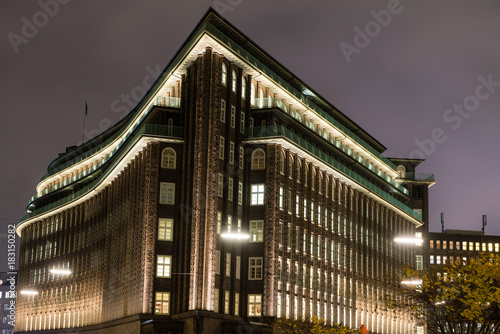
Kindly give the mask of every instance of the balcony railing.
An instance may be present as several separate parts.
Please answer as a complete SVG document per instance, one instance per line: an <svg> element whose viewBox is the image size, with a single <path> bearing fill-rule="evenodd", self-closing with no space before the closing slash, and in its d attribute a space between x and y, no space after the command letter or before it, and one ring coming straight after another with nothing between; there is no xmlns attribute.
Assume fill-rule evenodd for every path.
<svg viewBox="0 0 500 334"><path fill-rule="evenodd" d="M434 174L426 173L416 173L404 172L396 179L405 180L425 181L426 181L430 182L435 181L434 176Z"/></svg>
<svg viewBox="0 0 500 334"><path fill-rule="evenodd" d="M250 138L277 137L283 137L289 140L295 144L301 147L313 155L363 186L401 209L412 216L420 220L421 220L421 214L415 211L406 205L390 195L385 191L376 186L356 173L340 163L330 156L294 133L282 126L268 126L266 127L251 127L245 129L245 137Z"/></svg>
<svg viewBox="0 0 500 334"><path fill-rule="evenodd" d="M181 100L181 98L171 97L162 96L158 96L156 99L155 105L158 106L167 107L180 108Z"/></svg>

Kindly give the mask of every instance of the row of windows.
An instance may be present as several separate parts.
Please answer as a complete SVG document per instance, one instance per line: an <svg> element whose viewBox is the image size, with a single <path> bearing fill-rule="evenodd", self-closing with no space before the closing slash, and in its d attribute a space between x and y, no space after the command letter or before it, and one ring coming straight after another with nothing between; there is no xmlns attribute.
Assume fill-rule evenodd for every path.
<svg viewBox="0 0 500 334"><path fill-rule="evenodd" d="M444 249L444 250L448 249L453 250L453 249L457 250L470 251L496 252L500 252L500 243L490 243L466 241L429 240L429 248L432 249Z"/></svg>
<svg viewBox="0 0 500 334"><path fill-rule="evenodd" d="M225 137L221 136L219 138L219 159L224 160L225 148ZM235 145L233 141L230 141L229 150L229 162L230 164L234 164L235 160ZM243 170L244 156L244 151L243 147L240 146L239 151L239 168Z"/></svg>
<svg viewBox="0 0 500 334"><path fill-rule="evenodd" d="M236 107L232 105L231 104L230 111L230 124L231 128L235 129L236 125ZM226 101L222 99L221 100L220 121L223 123L227 122L226 121ZM240 131L243 135L244 132L245 126L245 112L241 111L240 114Z"/></svg>
<svg viewBox="0 0 500 334"><path fill-rule="evenodd" d="M248 294L248 316L260 316L262 313L262 295L252 294ZM223 312L226 314L230 314L230 291L224 291L224 308ZM234 293L234 308L233 313L235 316L239 316L240 297L239 293ZM220 312L219 308L220 298L219 293L219 289L215 288L214 291L214 312Z"/></svg>
<svg viewBox="0 0 500 334"><path fill-rule="evenodd" d="M468 262L468 257L463 257L455 256L457 257L452 256L430 255L429 259L429 263L432 265L440 265L455 264L459 264L466 265Z"/></svg>
<svg viewBox="0 0 500 334"><path fill-rule="evenodd" d="M222 63L221 68L222 72L221 79L221 83L225 86L227 86L227 68L226 64ZM231 88L232 92L236 93L237 79L237 75L235 70L232 70L231 75ZM241 82L241 98L245 99L246 93L246 80L242 75Z"/></svg>

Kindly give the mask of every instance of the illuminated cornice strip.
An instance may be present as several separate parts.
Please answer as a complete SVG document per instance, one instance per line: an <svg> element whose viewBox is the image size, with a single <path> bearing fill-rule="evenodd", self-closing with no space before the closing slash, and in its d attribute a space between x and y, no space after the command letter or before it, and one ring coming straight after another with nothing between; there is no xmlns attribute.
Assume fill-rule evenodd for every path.
<svg viewBox="0 0 500 334"><path fill-rule="evenodd" d="M330 172L333 176L339 180L378 202L398 212L402 216L413 223L417 227L421 226L422 222L417 219L410 214L400 208L396 205L390 202L357 182L316 157L310 153L285 139L274 137L273 138L263 139L248 139L243 142L245 144L268 144L279 145L302 158L313 162L318 166Z"/></svg>

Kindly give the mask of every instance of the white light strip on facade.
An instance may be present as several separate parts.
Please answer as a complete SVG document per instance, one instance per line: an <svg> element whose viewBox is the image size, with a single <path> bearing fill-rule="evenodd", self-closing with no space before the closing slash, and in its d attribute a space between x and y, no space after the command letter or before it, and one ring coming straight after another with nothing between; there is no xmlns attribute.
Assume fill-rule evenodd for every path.
<svg viewBox="0 0 500 334"><path fill-rule="evenodd" d="M398 212L403 216L410 221L417 227L421 226L423 222L421 222L406 212L395 205L378 196L378 195L370 191L364 187L317 158L313 155L292 144L286 140L281 138L272 138L268 139L255 139L249 140L242 142L245 144L273 144L280 145L291 152L298 155L299 157L313 162L318 166L328 171L337 179L382 204L385 206Z"/></svg>
<svg viewBox="0 0 500 334"><path fill-rule="evenodd" d="M423 241L422 238L410 237L398 237L394 239L395 242L405 244L409 244L422 245Z"/></svg>

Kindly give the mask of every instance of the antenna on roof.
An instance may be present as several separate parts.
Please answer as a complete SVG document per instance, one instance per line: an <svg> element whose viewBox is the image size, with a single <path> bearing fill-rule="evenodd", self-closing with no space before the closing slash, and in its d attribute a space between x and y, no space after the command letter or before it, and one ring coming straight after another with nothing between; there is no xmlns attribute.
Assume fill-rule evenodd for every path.
<svg viewBox="0 0 500 334"><path fill-rule="evenodd" d="M83 145L84 141L85 131L85 127L86 117L88 113L88 108L87 101L85 101L85 110L83 122L82 137L82 142L81 142Z"/></svg>
<svg viewBox="0 0 500 334"><path fill-rule="evenodd" d="M444 212L441 212L441 219L442 233L445 233L444 224Z"/></svg>
<svg viewBox="0 0 500 334"><path fill-rule="evenodd" d="M487 215L482 215L482 228L483 234L485 230L485 226L487 226Z"/></svg>

